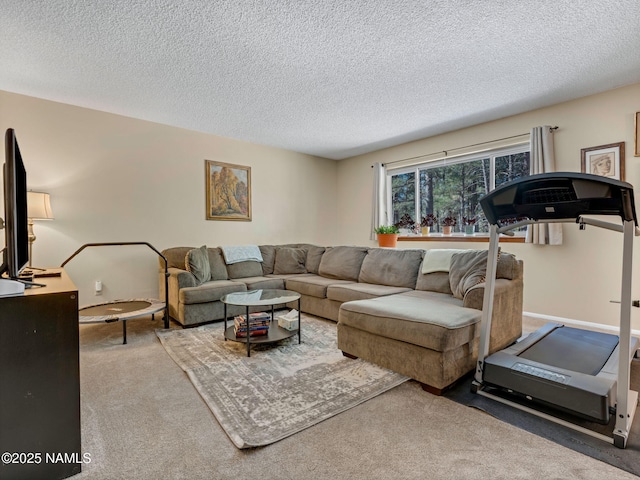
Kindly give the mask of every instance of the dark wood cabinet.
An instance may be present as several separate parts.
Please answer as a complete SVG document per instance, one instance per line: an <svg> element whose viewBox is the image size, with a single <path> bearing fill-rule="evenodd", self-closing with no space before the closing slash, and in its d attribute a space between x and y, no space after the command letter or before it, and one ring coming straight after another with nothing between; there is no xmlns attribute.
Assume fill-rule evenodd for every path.
<svg viewBox="0 0 640 480"><path fill-rule="evenodd" d="M3 457L0 466L0 478L4 480L15 479L63 479L80 472L82 463L80 420L79 338L78 317L78 291L64 271L59 276L35 279L47 286L27 289L24 295L0 298L0 453Z"/></svg>

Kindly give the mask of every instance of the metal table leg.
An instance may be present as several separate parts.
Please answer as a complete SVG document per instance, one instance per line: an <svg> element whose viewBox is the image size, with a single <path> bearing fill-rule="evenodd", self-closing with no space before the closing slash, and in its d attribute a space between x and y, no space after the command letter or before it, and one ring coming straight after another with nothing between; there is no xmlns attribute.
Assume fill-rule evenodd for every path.
<svg viewBox="0 0 640 480"><path fill-rule="evenodd" d="M298 298L298 333L299 345L301 342L301 298Z"/></svg>
<svg viewBox="0 0 640 480"><path fill-rule="evenodd" d="M249 312L249 306L247 306L246 309L246 337L247 353L247 357L250 357L250 333Z"/></svg>
<svg viewBox="0 0 640 480"><path fill-rule="evenodd" d="M224 303L224 327L223 334L224 340L226 343L227 339L226 337L227 323L227 305L228 304Z"/></svg>

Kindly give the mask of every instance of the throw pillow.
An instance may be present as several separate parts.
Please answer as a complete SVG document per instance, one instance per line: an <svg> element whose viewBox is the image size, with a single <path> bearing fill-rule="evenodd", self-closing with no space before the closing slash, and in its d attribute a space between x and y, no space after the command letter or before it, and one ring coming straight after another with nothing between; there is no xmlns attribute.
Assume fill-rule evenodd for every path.
<svg viewBox="0 0 640 480"><path fill-rule="evenodd" d="M206 245L204 245L199 248L190 250L185 257L185 264L186 270L193 274L196 279L196 283L199 285L207 281L209 281L211 272L210 271L209 257Z"/></svg>
<svg viewBox="0 0 640 480"><path fill-rule="evenodd" d="M263 275L273 274L276 247L272 245L261 245L259 247L263 260L262 265Z"/></svg>
<svg viewBox="0 0 640 480"><path fill-rule="evenodd" d="M359 275L358 282L365 283L410 288L414 290L423 254L423 250L410 249L394 249L374 248L369 250L362 264Z"/></svg>
<svg viewBox="0 0 640 480"><path fill-rule="evenodd" d="M287 274L293 274L308 273L305 266L306 260L306 252L303 248L277 247L275 253L274 274L278 275Z"/></svg>
<svg viewBox="0 0 640 480"><path fill-rule="evenodd" d="M462 299L468 290L474 286L485 281L487 265L488 252L485 250L470 250L452 255L449 273L450 286L454 297Z"/></svg>
<svg viewBox="0 0 640 480"><path fill-rule="evenodd" d="M498 259L496 271L496 278L503 278L507 279L512 280L517 276L517 261L515 255L505 252L500 252Z"/></svg>
<svg viewBox="0 0 640 480"><path fill-rule="evenodd" d="M228 280L227 268L220 248L207 248L210 268L210 280Z"/></svg>
<svg viewBox="0 0 640 480"><path fill-rule="evenodd" d="M321 247L312 245L307 248L307 252L306 269L308 273L318 274L320 262L325 251L325 247Z"/></svg>
<svg viewBox="0 0 640 480"><path fill-rule="evenodd" d="M319 269L319 274L324 277L335 279L348 280L357 282L363 261L368 252L368 247L348 246L337 246L335 247L327 247L320 262Z"/></svg>

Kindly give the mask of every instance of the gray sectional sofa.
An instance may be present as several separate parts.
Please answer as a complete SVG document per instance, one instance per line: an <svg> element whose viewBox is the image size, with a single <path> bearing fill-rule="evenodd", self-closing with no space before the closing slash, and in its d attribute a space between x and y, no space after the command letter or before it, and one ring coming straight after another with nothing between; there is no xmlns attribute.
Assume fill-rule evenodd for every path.
<svg viewBox="0 0 640 480"><path fill-rule="evenodd" d="M301 294L301 311L337 322L338 346L346 356L359 357L408 376L422 383L427 390L439 393L474 368L477 354L486 265L486 250L433 250L372 248L355 246L324 247L307 244L259 245L262 261L246 261L227 265L220 248L173 247L162 251L169 264L168 295L170 317L185 327L223 319L224 309L220 299L225 293L273 288L293 290ZM501 252L498 264L491 338L492 352L514 342L522 334L523 264L512 255ZM164 263L160 275L160 294L164 296ZM229 315L241 314L230 306Z"/></svg>

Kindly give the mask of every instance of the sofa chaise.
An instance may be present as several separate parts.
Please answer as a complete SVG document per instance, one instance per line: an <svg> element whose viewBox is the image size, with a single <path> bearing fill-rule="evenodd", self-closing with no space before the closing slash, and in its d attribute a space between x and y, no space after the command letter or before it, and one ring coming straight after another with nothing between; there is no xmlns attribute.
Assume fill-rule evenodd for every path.
<svg viewBox="0 0 640 480"><path fill-rule="evenodd" d="M396 249L343 246L324 247L307 244L259 245L260 258L227 264L222 247L172 247L162 252L168 261L169 314L176 321L186 327L223 319L225 309L219 299L227 293L272 288L293 290L301 294L301 311L337 322L338 347L347 356L358 357L408 376L422 383L425 389L438 394L474 368L477 356L487 254L486 250L442 250ZM522 335L523 264L512 255L504 252L499 255L491 337L492 351L504 348ZM164 264L159 285L164 295ZM242 313L230 306L229 315Z"/></svg>

